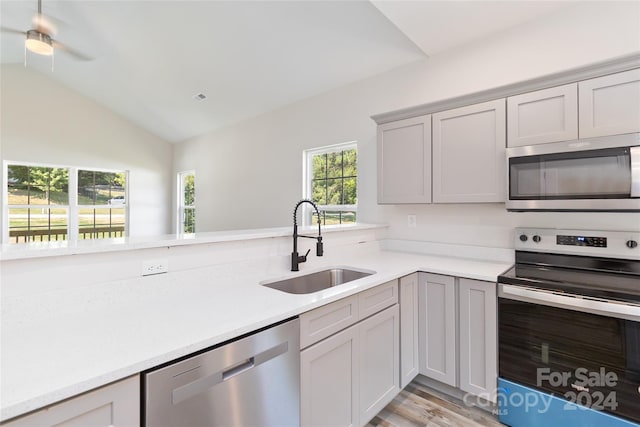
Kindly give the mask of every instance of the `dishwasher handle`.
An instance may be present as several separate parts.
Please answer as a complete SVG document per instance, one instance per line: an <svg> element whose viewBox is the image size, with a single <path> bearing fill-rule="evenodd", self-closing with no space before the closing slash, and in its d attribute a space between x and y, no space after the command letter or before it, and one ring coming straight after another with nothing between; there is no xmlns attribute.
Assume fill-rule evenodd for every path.
<svg viewBox="0 0 640 427"><path fill-rule="evenodd" d="M196 395L206 391L215 386L234 377L246 372L268 361L285 353L289 350L289 344L287 340L281 343L241 361L241 362L230 365L221 370L209 375L195 380L191 382L176 388L172 392L172 403L177 404Z"/></svg>
<svg viewBox="0 0 640 427"><path fill-rule="evenodd" d="M255 357L251 357L235 366L231 367L226 370L222 372L222 381L226 381L233 377L242 373L254 367L255 365Z"/></svg>

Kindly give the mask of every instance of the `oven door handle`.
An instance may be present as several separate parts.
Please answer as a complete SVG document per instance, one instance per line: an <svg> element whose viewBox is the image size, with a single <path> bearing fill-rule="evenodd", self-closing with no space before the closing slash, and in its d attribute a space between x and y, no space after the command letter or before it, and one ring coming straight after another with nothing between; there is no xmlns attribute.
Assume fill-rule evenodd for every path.
<svg viewBox="0 0 640 427"><path fill-rule="evenodd" d="M630 147L631 173L631 188L630 197L635 198L640 198L640 146Z"/></svg>
<svg viewBox="0 0 640 427"><path fill-rule="evenodd" d="M520 286L500 284L498 290L498 297L560 308L583 312L635 321L640 321L640 306L616 302L571 296L562 295L544 290L532 289Z"/></svg>

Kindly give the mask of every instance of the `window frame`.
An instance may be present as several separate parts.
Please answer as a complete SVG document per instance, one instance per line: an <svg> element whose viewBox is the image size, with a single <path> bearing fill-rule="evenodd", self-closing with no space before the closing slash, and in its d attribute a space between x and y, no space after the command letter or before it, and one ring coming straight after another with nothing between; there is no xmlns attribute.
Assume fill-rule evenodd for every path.
<svg viewBox="0 0 640 427"><path fill-rule="evenodd" d="M34 162L4 160L2 174L3 178L2 199L2 243L5 244L11 243L11 239L9 227L9 210L13 208L30 208L37 205L9 205L8 200L9 196L8 185L8 166L15 166L68 169L68 203L65 205L54 205L59 208L65 208L67 212L67 239L59 241L75 242L79 241L80 227L80 222L79 215L80 209L87 208L108 208L112 210L113 206L108 204L102 205L78 205L78 175L79 171L90 171L108 173L125 173L125 204L120 208L124 209L124 237L129 235L130 214L129 203L129 171L103 168L64 165ZM101 240L97 238L83 239L84 240Z"/></svg>
<svg viewBox="0 0 640 427"><path fill-rule="evenodd" d="M70 196L70 215L73 208L74 219L76 219L76 223L74 227L70 226L70 230L73 230L75 241L82 240L99 240L98 238L84 239L79 239L80 225L79 215L81 209L124 209L124 229L123 236L129 236L129 171L86 167L69 167L70 175L70 188L72 181L71 175L73 178L74 189L73 196L73 204L71 204L71 193ZM90 205L82 205L78 204L79 176L79 171L110 173L124 173L125 177L124 196L124 201L123 205L100 204ZM69 239L71 241L71 234Z"/></svg>
<svg viewBox="0 0 640 427"><path fill-rule="evenodd" d="M358 154L357 141L351 141L305 150L303 152L303 186L302 193L304 198L311 200L313 195L312 183L313 181L313 157L320 154L326 154L355 149ZM355 204L333 205L317 205L320 211L356 212L356 224L357 222L357 203ZM312 219L313 209L309 204L303 204L302 225L306 226L315 224L317 222ZM359 172L356 176L356 194L358 194L358 180Z"/></svg>
<svg viewBox="0 0 640 427"><path fill-rule="evenodd" d="M177 196L176 198L177 202L176 225L175 229L177 235L191 234L184 231L186 209L189 209L193 211L195 217L196 207L196 174L195 170L178 171L176 176L177 180ZM185 181L185 177L193 175L194 183L194 188L193 205L186 205L184 197ZM194 232L195 234L196 227L196 223L194 219Z"/></svg>

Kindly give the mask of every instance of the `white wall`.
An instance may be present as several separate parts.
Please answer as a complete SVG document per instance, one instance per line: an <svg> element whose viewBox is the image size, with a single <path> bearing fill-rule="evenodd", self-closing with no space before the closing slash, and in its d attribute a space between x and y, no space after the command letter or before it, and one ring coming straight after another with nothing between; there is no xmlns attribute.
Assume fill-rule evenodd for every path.
<svg viewBox="0 0 640 427"><path fill-rule="evenodd" d="M61 85L48 77L20 64L2 65L0 77L1 85L1 104L0 157L2 161L23 162L129 171L129 196L130 216L129 231L132 236L166 234L171 232L171 222L173 177L171 169L173 148L171 144L139 128L89 99Z"/></svg>
<svg viewBox="0 0 640 427"><path fill-rule="evenodd" d="M463 47L303 101L228 128L184 142L175 147L174 166L176 171L195 169L197 174L197 226L199 231L289 225L293 206L302 195L302 150L356 139L359 150L359 221L390 223L389 237L397 238L512 248L512 229L517 226L529 226L619 229L640 229L639 214L619 213L506 213L503 204L379 206L376 202L376 157L375 124L369 117L374 114L431 102L528 79L640 51L640 4L636 2L582 2L539 20ZM410 230L406 225L406 214L417 214L418 227ZM328 68L349 64L327 64Z"/></svg>

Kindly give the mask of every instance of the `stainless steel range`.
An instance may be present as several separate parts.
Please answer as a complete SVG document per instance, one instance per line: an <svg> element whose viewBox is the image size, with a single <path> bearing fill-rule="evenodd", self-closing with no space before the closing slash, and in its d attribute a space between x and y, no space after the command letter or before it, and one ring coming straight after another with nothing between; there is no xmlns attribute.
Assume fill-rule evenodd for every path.
<svg viewBox="0 0 640 427"><path fill-rule="evenodd" d="M498 305L499 309L499 416L502 423L516 427L548 425L561 426L637 426L640 421L640 246L640 232L620 232L546 229L516 229L516 265L499 277Z"/></svg>

